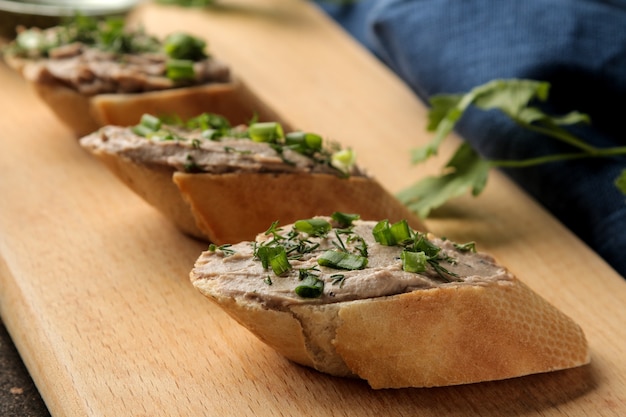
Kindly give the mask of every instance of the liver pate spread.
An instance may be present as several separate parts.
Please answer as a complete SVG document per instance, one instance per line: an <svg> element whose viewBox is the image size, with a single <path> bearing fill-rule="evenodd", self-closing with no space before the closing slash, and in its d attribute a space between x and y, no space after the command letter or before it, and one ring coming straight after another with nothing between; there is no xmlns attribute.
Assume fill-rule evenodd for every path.
<svg viewBox="0 0 626 417"><path fill-rule="evenodd" d="M246 126L232 128L233 135L212 139L203 138L202 130L168 126L168 131L174 139L164 139L157 135L148 138L134 133L132 128L113 126L105 126L98 131L80 139L80 145L95 153L115 154L144 165L167 166L182 172L198 172L218 174L235 172L240 173L252 172L261 173L325 173L342 176L342 173L323 160L313 158L286 147L281 148L266 142L256 142L246 137L238 137L237 133L245 133ZM354 166L349 175L363 175Z"/></svg>
<svg viewBox="0 0 626 417"><path fill-rule="evenodd" d="M36 64L29 66L24 75L33 82L52 83L59 83L88 96L109 93L133 93L153 91L218 82L224 83L230 81L230 70L225 64L214 59L209 58L193 63L194 73L193 79L179 80L175 81L166 76L166 63L168 59L164 54L155 53L131 54L121 55L88 47L84 45L74 44L72 49L73 55L65 54L61 56L38 60Z"/></svg>
<svg viewBox="0 0 626 417"><path fill-rule="evenodd" d="M193 44L194 54L189 57L171 56L166 47L167 38L162 41L141 31L118 27L111 23L103 22L84 27L77 20L64 26L58 26L46 29L21 29L16 39L7 50L9 54L20 58L28 64L24 66L23 75L29 80L37 83L60 84L87 96L110 93L136 93L215 83L225 83L231 81L230 69L227 65L205 54L203 50L205 46L203 40L182 34L179 39L183 38L187 44ZM169 64L182 61L193 68L184 76L173 77L168 71Z"/></svg>
<svg viewBox="0 0 626 417"><path fill-rule="evenodd" d="M469 250L450 241L438 239L432 236L420 235L440 249L437 264L429 263L423 272L409 272L404 269L401 257L402 247L398 245L390 246L379 244L374 237L372 231L376 222L356 221L350 228L336 234L334 229L322 237L316 237L299 234L297 239L304 239L311 250L305 251L297 256L290 255L291 269L279 275L275 274L271 268L264 268L260 259L255 253L258 247L272 238L260 235L256 242L243 242L227 247L214 247L204 252L197 261L192 272L192 281L205 280L210 282L212 293L229 297L255 300L272 309L280 309L295 304L322 304L395 295L417 290L446 286L477 285L500 280L512 280L512 276L505 268L497 264L492 257ZM341 251L345 249L348 253L361 253L366 247L367 265L361 269L348 270L318 264L319 257L328 250ZM321 293L314 297L301 297L295 290L301 284L303 276L301 270L312 274L324 284ZM292 226L288 226L281 231L282 237L288 236Z"/></svg>

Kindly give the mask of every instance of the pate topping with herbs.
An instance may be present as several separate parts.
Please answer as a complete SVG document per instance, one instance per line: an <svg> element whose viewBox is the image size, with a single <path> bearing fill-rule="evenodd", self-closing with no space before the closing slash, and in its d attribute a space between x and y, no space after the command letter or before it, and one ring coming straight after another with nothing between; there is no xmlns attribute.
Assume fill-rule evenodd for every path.
<svg viewBox="0 0 626 417"><path fill-rule="evenodd" d="M358 220L358 215L335 213L330 218L319 217L299 221L283 229L275 223L254 242L242 242L234 245L210 246L197 261L192 273L194 280L208 280L216 292L228 296L253 299L263 303L269 308L279 308L302 303L323 304L401 294L420 289L472 284L476 285L499 280L511 280L512 276L505 268L495 263L492 257L476 252L473 243L461 245L411 230L405 220L392 224L385 220L378 223Z"/></svg>
<svg viewBox="0 0 626 417"><path fill-rule="evenodd" d="M231 127L226 119L218 115L206 113L184 122L180 120L163 120L151 115L144 115L140 124L133 127L106 126L80 140L82 146L94 151L120 155L143 164L168 166L182 172L221 174L231 172L287 173L291 172L324 173L340 176L363 175L354 163L354 153L348 149L342 149L336 144L326 144L318 134L295 131L285 134L280 124L275 122L252 123L248 126Z"/></svg>
<svg viewBox="0 0 626 417"><path fill-rule="evenodd" d="M30 64L24 68L24 76L31 81L46 83L54 82L62 84L87 96L108 93L132 93L161 90L209 83L230 81L230 70L227 65L211 57L205 52L206 44L203 40L181 32L171 34L162 41L139 30L125 27L124 19L116 18L101 20L92 17L76 16L65 24L46 29L33 28L27 29L21 28L15 40L7 47L6 52L10 55L28 60Z"/></svg>

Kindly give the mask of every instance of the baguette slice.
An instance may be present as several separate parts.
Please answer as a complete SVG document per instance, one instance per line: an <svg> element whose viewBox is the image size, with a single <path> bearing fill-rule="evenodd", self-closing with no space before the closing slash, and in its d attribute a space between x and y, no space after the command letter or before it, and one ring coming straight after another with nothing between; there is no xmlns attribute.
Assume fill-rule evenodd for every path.
<svg viewBox="0 0 626 417"><path fill-rule="evenodd" d="M25 63L22 73L36 93L62 123L66 125L78 137L88 134L106 125L131 126L139 122L143 114L148 113L162 116L175 115L185 119L204 112L220 114L236 124L247 123L255 117L261 120L279 120L287 126L286 121L268 106L238 77L231 75L231 81L137 93L110 93L91 96L82 94L52 79L46 80L34 75L28 75L37 70Z"/></svg>
<svg viewBox="0 0 626 417"><path fill-rule="evenodd" d="M105 125L130 126L136 124L144 113L166 116L176 115L186 119L206 111L223 115L236 124L247 123L255 117L259 120L281 120L278 114L271 109L224 63L211 57L193 58L194 64L199 69L193 80L173 81L166 76L167 57L163 51L155 52L138 51L112 53L93 45L67 41L64 37L79 30L70 22L71 30L61 26L44 29L33 28L29 30L21 28L17 39L12 42L3 54L4 61L24 78L55 115L79 137L92 132ZM38 42L20 40L20 35L30 35L33 39L45 38L53 47L49 57L39 49ZM141 31L128 28L128 34L139 43L147 43L151 37ZM64 34L60 39L66 43L57 45L59 33ZM100 29L95 29L91 35L96 37Z"/></svg>
<svg viewBox="0 0 626 417"><path fill-rule="evenodd" d="M284 154L303 163L303 167L288 165L268 143L254 143L250 140L212 141L202 139L207 148L191 146L191 141L200 134L178 129L180 141L155 141L133 134L131 127L107 126L80 139L80 144L106 165L120 180L170 220L183 232L193 237L220 245L253 239L275 220L291 221L320 214L329 215L336 211L359 212L367 219L388 218L395 221L406 218L415 229L426 230L422 222L373 178L362 173L360 169L354 169L355 173L347 177L340 172L308 157L285 150ZM196 160L208 159L210 163L194 173L185 172L183 165L186 156L192 154ZM220 166L215 163L214 158L223 158ZM238 145L239 151L224 151Z"/></svg>
<svg viewBox="0 0 626 417"><path fill-rule="evenodd" d="M331 215L334 211L351 212L359 212L364 219L388 218L395 221L403 219L409 219L414 228L426 230L421 221L373 178L364 176L354 176L343 178L331 174L315 173L256 173L192 174L176 172L172 177L184 200L188 203L198 228L208 240L217 244L232 243L254 239L257 234L263 231L274 221L282 218L286 222L293 222L299 219L321 215Z"/></svg>
<svg viewBox="0 0 626 417"><path fill-rule="evenodd" d="M318 265L316 261L323 250L313 251L300 260L291 260L292 270L279 276L264 268L255 256L252 242L242 242L229 248L232 252L209 249L199 257L190 273L191 281L196 288L264 342L292 361L335 376L363 378L375 389L388 388L445 386L504 379L580 366L591 361L584 333L576 323L529 288L489 256L460 249L452 243L426 235L429 241L441 248L439 265L455 275L437 275L430 266L424 273L403 272L399 255L401 248L382 246L374 241L371 232L376 222L355 221L353 231L367 241L369 256L365 269L346 271ZM326 283L320 298L301 298L293 290L302 283L299 270L310 270L316 266L318 278ZM333 248L334 233L328 233L329 238L307 238L321 244L320 249ZM256 248L272 241L267 235L259 235ZM294 226L282 227L285 237ZM343 276L339 285L337 275Z"/></svg>

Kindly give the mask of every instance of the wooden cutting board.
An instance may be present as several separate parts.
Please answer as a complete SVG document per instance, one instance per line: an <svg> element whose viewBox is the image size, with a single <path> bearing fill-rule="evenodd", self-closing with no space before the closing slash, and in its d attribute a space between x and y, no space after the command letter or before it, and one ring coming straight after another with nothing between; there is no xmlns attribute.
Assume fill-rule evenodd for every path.
<svg viewBox="0 0 626 417"><path fill-rule="evenodd" d="M205 245L182 235L78 146L77 142L16 74L0 65L0 139L0 313L53 416L414 416L520 415L563 416L626 416L626 281L501 174L492 173L486 192L478 199L464 197L451 202L426 224L434 232L460 241L475 240L481 249L492 253L524 281L583 326L590 343L593 363L581 368L490 383L434 389L371 390L363 381L334 378L290 363L256 339L197 293L188 282L188 272ZM181 29L207 38L212 53L224 60L273 107L295 126L315 131L355 148L363 165L394 193L431 171L436 166L412 167L408 150L428 140L424 107L398 79L308 2L296 0L224 0L218 8L203 11L145 4L132 15L152 33L162 35Z"/></svg>

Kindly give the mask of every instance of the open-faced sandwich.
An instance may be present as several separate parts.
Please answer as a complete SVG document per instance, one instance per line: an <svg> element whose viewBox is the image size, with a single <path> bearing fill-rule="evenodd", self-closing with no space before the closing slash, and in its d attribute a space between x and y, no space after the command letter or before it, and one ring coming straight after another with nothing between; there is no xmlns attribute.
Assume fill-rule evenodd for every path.
<svg viewBox="0 0 626 417"><path fill-rule="evenodd" d="M136 124L143 113L163 115L176 114L182 117L191 117L205 111L222 114L234 123L244 123L256 115L261 120L279 120L279 116L257 98L256 94L235 75L227 65L208 54L205 40L182 32L173 33L161 40L147 34L141 28L128 28L122 18L99 19L83 16L76 16L65 24L46 29L32 28L19 28L16 39L4 49L3 55L6 62L24 77L58 117L79 136L87 134L102 126L110 124L125 126Z"/></svg>
<svg viewBox="0 0 626 417"><path fill-rule="evenodd" d="M363 378L374 388L426 387L454 385L510 378L580 366L591 360L583 330L575 322L534 292L488 255L476 252L474 244L460 244L412 230L405 221L361 221L354 215L335 213L330 217L314 217L281 227L274 223L254 241L222 246L211 245L197 260L189 276L195 287L263 341L292 361L332 375Z"/></svg>
<svg viewBox="0 0 626 417"><path fill-rule="evenodd" d="M231 126L230 122L221 116L206 113L187 120L165 120L144 114L140 124L130 127L106 126L80 139L80 144L103 162L126 184L175 223L184 233L219 244L251 240L275 220L291 221L320 214L328 215L335 211L358 212L366 219L390 218L396 221L407 217L413 227L424 230L421 221L375 180L356 165L354 153L322 139L319 135L300 131L284 132L280 122L257 122L246 125Z"/></svg>

